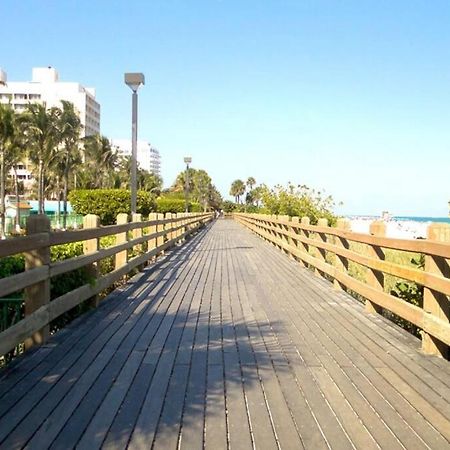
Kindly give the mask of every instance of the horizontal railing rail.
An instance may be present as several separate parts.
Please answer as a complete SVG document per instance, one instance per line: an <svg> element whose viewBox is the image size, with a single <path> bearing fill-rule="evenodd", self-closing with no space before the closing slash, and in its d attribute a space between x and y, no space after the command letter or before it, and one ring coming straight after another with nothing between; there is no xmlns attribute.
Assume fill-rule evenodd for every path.
<svg viewBox="0 0 450 450"><path fill-rule="evenodd" d="M212 213L155 214L150 214L149 220L142 221L139 214L133 215L133 221L128 223L127 214L119 214L116 225L99 227L99 217L92 215L85 216L83 224L84 229L73 231L50 231L48 218L44 216L30 216L27 226L28 235L0 241L0 258L24 253L25 259L25 271L0 280L0 299L15 292L24 291L25 317L0 333L0 355L4 355L24 342L26 348L45 342L49 335L49 324L66 312L89 299L95 307L98 303L97 296L135 269L143 265L183 240L213 218ZM70 272L84 267L93 278L87 283L50 301L50 281L52 277ZM50 250L52 246L76 242L84 242L84 254L67 259L50 262ZM99 276L98 265L99 261L115 256L113 271ZM107 248L100 248L100 237L115 236L115 243ZM129 257L129 250L139 250ZM145 251L141 250L144 243L147 247Z"/></svg>
<svg viewBox="0 0 450 450"><path fill-rule="evenodd" d="M377 221L371 224L370 234L364 234L351 232L347 221L339 219L336 227L328 226L326 219L319 219L318 225L310 225L309 218L235 213L234 218L258 235L292 256L304 265L313 268L317 275L324 275L332 279L336 288L350 290L366 299L366 310L371 313L379 313L384 309L417 326L422 330L422 347L425 352L449 358L450 334L450 226L446 224L431 224L428 229L428 238L423 240L401 239L385 237L386 227L385 222ZM423 306L410 303L385 291L384 278L385 274L424 286ZM424 270L385 260L385 249L424 255L425 265ZM366 280L359 280L349 274L349 261L367 269ZM357 251L351 248L351 243L364 244L366 251Z"/></svg>

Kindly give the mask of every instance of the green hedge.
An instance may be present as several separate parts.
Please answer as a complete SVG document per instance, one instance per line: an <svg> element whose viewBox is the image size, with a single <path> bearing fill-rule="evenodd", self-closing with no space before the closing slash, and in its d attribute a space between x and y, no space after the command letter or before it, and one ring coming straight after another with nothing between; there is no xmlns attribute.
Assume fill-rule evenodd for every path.
<svg viewBox="0 0 450 450"><path fill-rule="evenodd" d="M190 212L194 212L196 213L203 212L203 207L198 203L191 203L190 208Z"/></svg>
<svg viewBox="0 0 450 450"><path fill-rule="evenodd" d="M166 197L161 197L156 200L157 208L157 213L181 213L185 212L185 200L181 199ZM189 203L189 212L201 212L202 210L201 206L197 203Z"/></svg>
<svg viewBox="0 0 450 450"><path fill-rule="evenodd" d="M73 209L78 215L95 214L99 216L102 225L107 225L114 224L119 213L131 214L131 196L130 191L118 189L97 189L95 190L74 190L69 193L69 200ZM147 217L149 213L156 210L156 204L154 199L147 191L138 191L137 196L137 212Z"/></svg>
<svg viewBox="0 0 450 450"><path fill-rule="evenodd" d="M156 200L157 208L157 212L162 213L180 213L185 212L185 201L181 199L167 198L162 197Z"/></svg>

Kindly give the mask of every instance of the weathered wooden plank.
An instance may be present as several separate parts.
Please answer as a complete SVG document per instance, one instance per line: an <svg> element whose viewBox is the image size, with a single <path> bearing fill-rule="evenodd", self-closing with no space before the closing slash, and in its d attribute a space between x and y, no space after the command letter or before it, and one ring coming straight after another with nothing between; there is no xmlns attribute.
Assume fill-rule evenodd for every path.
<svg viewBox="0 0 450 450"><path fill-rule="evenodd" d="M258 376L261 381L264 392L264 396L269 410L278 445L282 448L302 448L302 443L279 384L273 365L272 356L267 349L255 316L254 310L251 306L249 296L255 296L255 292L253 288L252 278L244 277L242 264L243 265L247 259L242 257L242 249L239 253L235 250L232 255L233 263L236 273L236 277L243 315L253 349L257 366ZM286 370L286 365L282 367Z"/></svg>
<svg viewBox="0 0 450 450"><path fill-rule="evenodd" d="M222 279L221 284L222 316L225 388L226 394L227 424L229 444L230 448L245 449L252 448L253 443L248 413L247 408L241 368L239 362L239 357L231 305L232 298L228 250L230 247L230 240L224 240L222 258Z"/></svg>
<svg viewBox="0 0 450 450"><path fill-rule="evenodd" d="M222 256L220 250L222 241L217 238L213 250L213 260L210 265L210 281L205 288L204 296L209 300L209 321L208 326L209 332L206 338L207 350L207 369L207 379L205 384L204 397L204 408L205 412L204 425L204 443L205 447L216 448L227 448L226 404L225 403L222 334L220 303ZM189 444L184 447L189 448Z"/></svg>
<svg viewBox="0 0 450 450"><path fill-rule="evenodd" d="M99 445L105 438L105 448L122 448L126 445L133 429L143 401L143 394L147 391L152 379L156 367L156 363L142 363L128 391L123 389L120 394L114 385L103 402L82 438L81 442L85 448L93 448L93 442ZM155 355L158 347L161 354L163 344L154 340L155 332L161 329L160 325L164 316L160 314L158 320L149 325L137 342L134 351L144 356L147 351ZM196 257L184 269L178 277L171 277L172 285L169 290L159 291L159 296L174 298L184 282L190 284L187 278L192 275L192 265L196 265ZM108 416L108 423L110 427L103 427L100 433L96 423L105 421L105 415Z"/></svg>
<svg viewBox="0 0 450 450"><path fill-rule="evenodd" d="M49 245L49 233L44 232L42 233L37 233L32 235L20 237L14 237L0 241L0 257L1 258L29 251L36 250L40 249Z"/></svg>
<svg viewBox="0 0 450 450"><path fill-rule="evenodd" d="M208 350L208 339L210 332L210 317L212 290L217 262L217 252L214 252L214 243L207 253L207 271L207 277L203 284L204 288L200 296L201 303L197 320L195 339L190 362L189 382L187 386L185 401L183 407L183 420L181 424L181 444L183 448L201 448L203 444L205 421L206 393Z"/></svg>
<svg viewBox="0 0 450 450"><path fill-rule="evenodd" d="M164 400L170 381L170 377L167 377L167 373L171 373L174 365L182 335L192 298L192 290L190 295L184 295L190 284L186 284L180 291L180 296L186 299L188 306L184 309L183 314L177 316L177 321L163 332L168 337L161 342L162 353L158 362L155 373L136 422L130 442L130 448L139 448L147 442L152 442L156 434L160 414L164 406ZM144 359L145 362L155 361L155 350L150 347ZM191 289L195 289L198 287L192 284ZM158 341L156 339L151 345Z"/></svg>
<svg viewBox="0 0 450 450"><path fill-rule="evenodd" d="M27 287L37 283L45 280L49 278L49 270L48 266L41 266L6 278L0 279L0 297L5 297L9 294L22 290Z"/></svg>
<svg viewBox="0 0 450 450"><path fill-rule="evenodd" d="M80 352L73 352L68 355L68 359L67 366L62 365L62 368L58 368L58 372L53 372L53 377L55 384L59 377L63 377L52 389L52 395L45 397L45 400L40 403L38 408L35 408L29 413L30 408L52 387L47 383L39 384L43 389L35 389L31 392L36 400L30 398L26 398L22 401L23 407L15 408L15 415L11 415L5 416L8 423L17 424L17 419L28 413L27 419L33 418L36 427L45 419L47 415L39 413L43 408L48 407L49 411L52 411L55 403L74 383L83 372L84 368L89 366L98 353L106 343L110 344L114 340L120 344L120 336L123 336L127 328L123 328L124 321L133 313L136 307L139 308L140 302L131 302L128 309L129 313L118 317L119 321L115 320L108 328L106 333L104 333L90 346L89 351L80 349ZM33 430L33 426L28 421L26 431L17 429L16 438L14 434L8 438L16 439L18 435L22 442ZM146 294L144 289L140 290L138 285L139 295ZM5 424L2 430L7 431L6 422ZM70 368L66 375L63 373ZM69 367L76 361L76 365Z"/></svg>

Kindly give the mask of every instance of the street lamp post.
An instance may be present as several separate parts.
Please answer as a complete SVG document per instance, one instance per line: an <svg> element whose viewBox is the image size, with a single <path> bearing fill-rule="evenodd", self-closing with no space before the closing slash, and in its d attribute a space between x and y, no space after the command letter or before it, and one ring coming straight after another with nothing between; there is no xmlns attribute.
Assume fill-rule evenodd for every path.
<svg viewBox="0 0 450 450"><path fill-rule="evenodd" d="M137 137L138 103L137 93L139 86L145 84L145 79L143 73L125 73L124 80L127 85L133 90L132 99L132 141L131 164L131 178L130 182L131 198L131 213L136 214L137 194Z"/></svg>
<svg viewBox="0 0 450 450"><path fill-rule="evenodd" d="M192 161L192 157L184 157L184 161L186 165L185 178L185 213L189 212L189 204L188 200L189 192L189 165Z"/></svg>

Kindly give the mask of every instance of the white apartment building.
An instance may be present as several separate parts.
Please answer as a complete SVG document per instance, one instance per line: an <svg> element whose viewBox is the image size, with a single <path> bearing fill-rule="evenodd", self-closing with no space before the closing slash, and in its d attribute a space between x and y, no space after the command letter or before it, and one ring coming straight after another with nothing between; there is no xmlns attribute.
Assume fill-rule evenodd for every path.
<svg viewBox="0 0 450 450"><path fill-rule="evenodd" d="M137 143L137 161L142 169L146 170L159 176L161 175L161 160L159 151L151 145L148 141L138 140ZM113 139L110 141L112 147L117 149L118 153L126 156L131 156L131 140L123 139Z"/></svg>
<svg viewBox="0 0 450 450"><path fill-rule="evenodd" d="M49 108L54 106L61 107L61 100L66 100L72 102L79 113L83 128L82 135L86 136L100 133L100 106L95 97L95 89L85 87L76 82L65 82L59 81L59 75L55 68L52 67L32 68L32 80L23 82L19 81L8 81L6 73L0 69L0 103L10 103L16 111L21 111L25 110L27 104L38 102L44 104Z"/></svg>

